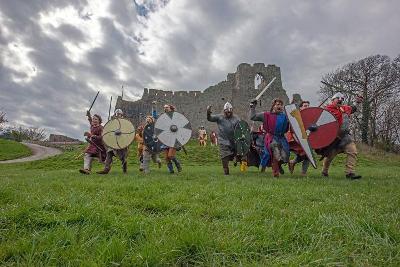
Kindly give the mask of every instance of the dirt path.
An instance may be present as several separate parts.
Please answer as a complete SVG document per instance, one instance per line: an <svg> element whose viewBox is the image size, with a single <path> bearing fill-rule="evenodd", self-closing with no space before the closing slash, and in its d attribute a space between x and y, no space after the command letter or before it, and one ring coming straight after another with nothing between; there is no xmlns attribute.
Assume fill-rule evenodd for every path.
<svg viewBox="0 0 400 267"><path fill-rule="evenodd" d="M36 144L26 143L22 143L25 145L29 147L32 151L32 155L27 157L17 159L2 161L0 161L0 164L11 163L16 163L32 161L43 159L56 155L60 154L63 152L60 150L55 148L42 146Z"/></svg>

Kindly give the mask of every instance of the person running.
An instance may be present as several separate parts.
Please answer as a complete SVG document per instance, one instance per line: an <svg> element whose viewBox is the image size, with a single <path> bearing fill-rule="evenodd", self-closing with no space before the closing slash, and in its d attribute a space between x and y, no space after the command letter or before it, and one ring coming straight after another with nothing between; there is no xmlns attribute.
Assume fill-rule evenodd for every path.
<svg viewBox="0 0 400 267"><path fill-rule="evenodd" d="M110 147L107 147L107 154L105 162L104 169L96 173L101 174L107 174L110 172L112 165L114 155L115 156L117 156L120 160L122 164L122 169L124 174L128 173L127 172L127 160L128 156L129 146L121 149L114 149ZM125 118L121 109L116 109L114 114L111 119L120 119Z"/></svg>
<svg viewBox="0 0 400 267"><path fill-rule="evenodd" d="M254 121L263 121L263 128L266 133L265 138L265 147L260 165L262 167L261 171L265 171L266 166L272 166L273 176L277 178L279 175L284 173L281 164L289 162L289 145L285 137L285 133L288 131L289 127L288 119L286 115L283 111L283 102L280 98L275 98L272 103L271 110L267 112L256 113L255 108L258 100L253 100L250 105L250 119Z"/></svg>
<svg viewBox="0 0 400 267"><path fill-rule="evenodd" d="M240 120L238 116L233 114L233 106L227 101L224 106L222 114L212 115L212 106L207 106L207 120L211 122L216 122L218 127L218 135L219 139L218 141L221 161L224 172L225 175L229 175L229 161L237 160L237 156L236 151L234 139L234 129L236 125Z"/></svg>
<svg viewBox="0 0 400 267"><path fill-rule="evenodd" d="M103 126L101 125L102 119L100 115L96 114L92 117L89 110L86 115L90 124L90 132L85 132L84 135L89 143L89 146L86 148L84 156L84 167L78 171L83 174L90 174L91 172L92 162L94 158L98 158L101 163L105 160L106 151L103 144L102 140L102 136Z"/></svg>
<svg viewBox="0 0 400 267"><path fill-rule="evenodd" d="M158 164L158 168L161 168L161 160L159 157L159 152L155 150L152 150L144 141L143 146L143 162L142 166L144 174L150 173L150 161L152 160L153 162ZM146 117L146 125L144 126L144 130L147 126L152 126L154 130L154 127L155 121L154 117L150 115ZM144 131L142 135L145 139ZM156 116L156 115L153 111L153 115ZM152 136L148 138L153 138Z"/></svg>
<svg viewBox="0 0 400 267"><path fill-rule="evenodd" d="M342 153L346 153L345 170L345 177L353 180L363 178L355 173L355 168L357 161L357 149L352 137L350 133L350 115L357 110L356 104L360 104L363 100L362 97L358 96L356 98L356 103L350 106L343 104L344 100L344 95L339 92L332 96L331 101L325 108L328 111L333 115L334 115L339 124L340 128L338 138L326 149L322 153L324 157L323 164L322 175L328 178L328 173L331 162L335 158L337 154Z"/></svg>
<svg viewBox="0 0 400 267"><path fill-rule="evenodd" d="M174 172L173 163L174 163L176 167L178 172L180 172L182 171L182 167L180 162L179 161L176 156L177 149L174 147L163 146L163 149L165 154L165 158L167 165L167 166L169 173L173 174ZM164 113L173 112L176 110L175 106L174 106L170 104L166 104L165 106L164 104Z"/></svg>

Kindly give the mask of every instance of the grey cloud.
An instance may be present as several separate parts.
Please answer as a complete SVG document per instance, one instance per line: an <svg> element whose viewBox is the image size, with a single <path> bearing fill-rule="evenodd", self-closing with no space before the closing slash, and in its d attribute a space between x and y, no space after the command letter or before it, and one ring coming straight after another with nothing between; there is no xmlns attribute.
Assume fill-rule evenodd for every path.
<svg viewBox="0 0 400 267"><path fill-rule="evenodd" d="M58 28L59 31L66 40L71 40L71 39L76 42L81 42L85 41L86 37L84 36L83 32L76 27L66 24L62 24L64 25L60 25Z"/></svg>
<svg viewBox="0 0 400 267"><path fill-rule="evenodd" d="M73 6L78 9L80 9L88 4L86 0L71 0L67 1L61 0L36 0L34 1L0 1L0 9L2 13L10 19L10 26L15 32L19 33L23 33L30 34L30 25L35 25L39 17L39 13L57 8L63 8L67 6Z"/></svg>

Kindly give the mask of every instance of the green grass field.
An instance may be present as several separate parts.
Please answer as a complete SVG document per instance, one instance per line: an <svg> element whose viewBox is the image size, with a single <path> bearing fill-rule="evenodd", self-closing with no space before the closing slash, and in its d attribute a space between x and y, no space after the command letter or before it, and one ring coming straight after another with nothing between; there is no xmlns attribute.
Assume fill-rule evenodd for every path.
<svg viewBox="0 0 400 267"><path fill-rule="evenodd" d="M0 161L14 159L28 156L32 154L31 150L26 146L22 144L12 140L1 139L0 137Z"/></svg>
<svg viewBox="0 0 400 267"><path fill-rule="evenodd" d="M179 153L184 169L182 173L169 175L164 164L160 170L153 164L151 173L145 176L139 173L134 147L130 156L130 163L127 176L122 174L120 164L116 163L109 175L103 176L95 174L87 176L78 173L83 159L75 159L82 147L52 158L35 162L12 165L0 165L0 261L2 265L46 266L51 265L86 266L105 265L109 266L212 265L234 265L257 266L261 265L362 266L400 266L400 157L387 155L377 152L361 153L358 171L363 175L363 179L355 181L344 179L342 157L336 160L328 179L320 177L319 170L311 170L308 178L286 174L278 179L271 178L271 171L261 175L253 166L247 173L239 173L239 167L232 167L232 176L223 176L216 147L199 148L193 143L187 146L189 156ZM97 163L93 170L100 170L101 166Z"/></svg>

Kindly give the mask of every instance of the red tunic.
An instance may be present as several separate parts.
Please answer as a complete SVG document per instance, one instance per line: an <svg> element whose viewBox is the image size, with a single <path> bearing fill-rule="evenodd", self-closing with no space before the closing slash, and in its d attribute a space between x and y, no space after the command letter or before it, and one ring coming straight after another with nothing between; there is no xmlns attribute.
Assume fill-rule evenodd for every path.
<svg viewBox="0 0 400 267"><path fill-rule="evenodd" d="M351 106L343 105L339 106L333 103L332 103L328 105L324 108L328 111L333 115L334 115L337 120L339 124L339 127L342 126L343 122L343 113L345 113L348 117L352 112L352 108Z"/></svg>
<svg viewBox="0 0 400 267"><path fill-rule="evenodd" d="M94 143L89 143L89 145L84 152L95 155L100 155L100 154L105 152L105 149L102 140L102 136L103 126L101 125L97 125L99 126L91 126L90 131L91 135L90 140ZM103 151L99 150L102 149Z"/></svg>

